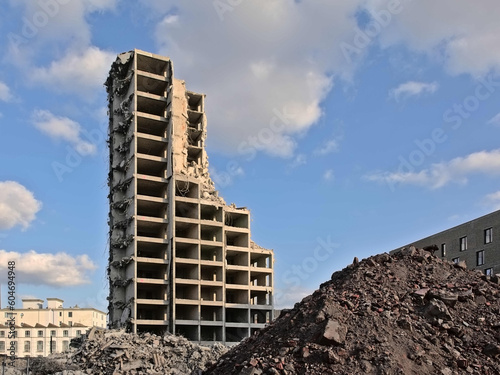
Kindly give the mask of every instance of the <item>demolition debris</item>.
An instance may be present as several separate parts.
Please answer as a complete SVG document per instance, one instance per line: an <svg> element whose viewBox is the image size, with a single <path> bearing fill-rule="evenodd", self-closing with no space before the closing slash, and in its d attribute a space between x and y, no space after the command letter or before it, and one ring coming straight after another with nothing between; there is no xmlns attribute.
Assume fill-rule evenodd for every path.
<svg viewBox="0 0 500 375"><path fill-rule="evenodd" d="M265 374L381 374L439 374L443 375L462 374L500 374L500 327L499 278L486 276L479 271L468 270L464 262L456 264L439 258L424 250L411 247L392 255L382 254L360 261L355 261L343 270L333 274L331 280L321 285L319 289L289 310L283 310L279 318L268 326L229 351L203 374L209 375L228 374L254 375Z"/></svg>

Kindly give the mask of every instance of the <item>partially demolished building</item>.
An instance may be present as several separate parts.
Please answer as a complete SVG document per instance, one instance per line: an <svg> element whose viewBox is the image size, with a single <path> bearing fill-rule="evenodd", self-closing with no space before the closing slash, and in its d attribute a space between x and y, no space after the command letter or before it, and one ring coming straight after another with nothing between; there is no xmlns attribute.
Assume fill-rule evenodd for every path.
<svg viewBox="0 0 500 375"><path fill-rule="evenodd" d="M125 327L132 332L145 331L159 333L167 331L182 335L191 340L203 343L216 341L226 343L238 342L262 327L273 318L273 252L257 245L250 239L250 213L248 209L226 204L218 194L209 175L207 155L205 151L206 119L204 108L205 95L186 90L184 81L174 78L172 62L168 58L137 50L118 55L112 66L106 84L108 94L110 167L109 176L109 205L110 247L108 272L110 285L109 306L109 328Z"/></svg>

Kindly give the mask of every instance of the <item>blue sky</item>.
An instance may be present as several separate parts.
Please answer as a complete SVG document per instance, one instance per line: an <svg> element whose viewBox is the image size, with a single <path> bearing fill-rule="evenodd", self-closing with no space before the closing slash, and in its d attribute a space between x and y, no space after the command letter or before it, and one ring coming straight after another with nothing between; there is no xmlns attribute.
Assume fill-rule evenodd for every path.
<svg viewBox="0 0 500 375"><path fill-rule="evenodd" d="M224 0L183 2L168 0L9 0L0 16L2 55L0 77L0 270L5 285L7 261L17 259L17 301L25 297L60 297L67 305L91 306L106 310L107 204L106 96L103 84L116 54L136 48L168 56L173 60L175 77L186 80L188 89L207 94L208 148L211 175L225 200L252 209L252 237L259 245L275 249L276 306L291 306L356 257L361 258L389 250L500 208L500 49L500 6L497 1L363 0ZM2 307L6 304L6 287L2 286Z"/></svg>

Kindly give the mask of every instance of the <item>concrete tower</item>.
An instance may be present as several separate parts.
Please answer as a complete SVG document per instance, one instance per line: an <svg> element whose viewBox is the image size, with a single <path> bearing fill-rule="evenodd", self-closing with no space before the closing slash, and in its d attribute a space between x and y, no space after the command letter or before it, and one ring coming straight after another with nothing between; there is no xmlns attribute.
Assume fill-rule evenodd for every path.
<svg viewBox="0 0 500 375"><path fill-rule="evenodd" d="M110 286L109 305L109 323L111 328L125 327L132 332L146 331L160 333L167 331L183 335L190 340L205 343L217 341L225 343L237 342L261 328L273 318L273 251L258 246L250 239L250 213L248 209L226 204L216 191L208 171L208 159L205 151L206 119L204 108L204 95L186 90L185 82L174 78L172 62L168 58L137 50L120 54L112 65L106 84L108 94L110 167L109 174L109 228L110 244L108 273Z"/></svg>

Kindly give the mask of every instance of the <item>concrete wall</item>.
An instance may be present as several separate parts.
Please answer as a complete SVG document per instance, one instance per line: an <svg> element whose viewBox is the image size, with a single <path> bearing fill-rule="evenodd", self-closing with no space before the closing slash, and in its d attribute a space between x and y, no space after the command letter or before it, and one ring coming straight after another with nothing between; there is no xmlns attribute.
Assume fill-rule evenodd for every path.
<svg viewBox="0 0 500 375"><path fill-rule="evenodd" d="M435 254L450 260L461 261L465 261L469 269L478 269L484 272L493 274L500 273L500 210L462 224L444 231L413 242L406 246L413 245L419 248L433 245L437 245L439 249ZM491 242L486 243L485 238L485 231L490 229L492 233ZM467 245L466 249L461 249L460 238L466 238ZM478 264L478 252L482 252L484 264Z"/></svg>

